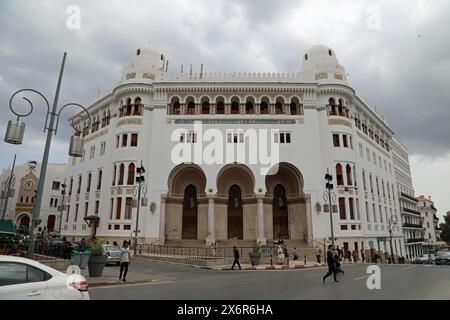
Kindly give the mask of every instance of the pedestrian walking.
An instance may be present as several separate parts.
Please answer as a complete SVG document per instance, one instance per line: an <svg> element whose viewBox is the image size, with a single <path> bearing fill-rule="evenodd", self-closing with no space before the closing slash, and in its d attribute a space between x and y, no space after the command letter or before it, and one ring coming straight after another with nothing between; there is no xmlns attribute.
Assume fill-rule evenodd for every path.
<svg viewBox="0 0 450 320"><path fill-rule="evenodd" d="M277 248L278 262L281 266L284 262L284 255L283 250L280 245Z"/></svg>
<svg viewBox="0 0 450 320"><path fill-rule="evenodd" d="M129 245L127 241L124 241L123 245L121 249L120 268L119 280L126 281L126 277L128 272L128 268L130 263L130 252Z"/></svg>
<svg viewBox="0 0 450 320"><path fill-rule="evenodd" d="M354 249L352 253L352 255L354 263L356 263L358 259L358 254L356 250Z"/></svg>
<svg viewBox="0 0 450 320"><path fill-rule="evenodd" d="M299 257L296 247L294 247L293 254L293 260L296 261L300 258Z"/></svg>
<svg viewBox="0 0 450 320"><path fill-rule="evenodd" d="M287 265L289 266L289 255L288 251L287 246L284 246L284 250L283 251L285 259Z"/></svg>
<svg viewBox="0 0 450 320"><path fill-rule="evenodd" d="M239 261L240 259L240 255L239 250L235 247L237 246L233 246L234 260L232 265L231 270L234 270L235 264L237 264L239 268L239 270L241 270L241 266Z"/></svg>
<svg viewBox="0 0 450 320"><path fill-rule="evenodd" d="M325 283L326 278L330 276L331 275L333 275L334 279L335 282L339 282L336 277L336 268L334 255L331 244L330 246L329 244L328 249L326 254L327 256L327 260L328 270L327 274L324 275L322 279L323 283Z"/></svg>
<svg viewBox="0 0 450 320"><path fill-rule="evenodd" d="M321 264L321 258L320 251L317 246L315 249L315 254L317 262L317 263Z"/></svg>
<svg viewBox="0 0 450 320"><path fill-rule="evenodd" d="M337 250L335 250L334 255L334 261L336 274L340 273L344 274L344 272L341 268L341 263L342 259L340 258L339 253Z"/></svg>
<svg viewBox="0 0 450 320"><path fill-rule="evenodd" d="M362 263L365 263L365 256L364 249L361 249L361 255Z"/></svg>

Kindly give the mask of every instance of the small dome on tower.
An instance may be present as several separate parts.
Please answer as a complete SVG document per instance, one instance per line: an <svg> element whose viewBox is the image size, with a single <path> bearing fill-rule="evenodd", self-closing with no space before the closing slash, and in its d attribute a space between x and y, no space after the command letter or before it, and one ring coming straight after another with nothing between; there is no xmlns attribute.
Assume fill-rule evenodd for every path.
<svg viewBox="0 0 450 320"><path fill-rule="evenodd" d="M334 50L324 45L316 45L307 50L303 57L303 61L300 71L306 82L346 83L345 69L340 65L336 57Z"/></svg>
<svg viewBox="0 0 450 320"><path fill-rule="evenodd" d="M146 81L155 80L157 74L158 74L164 70L165 62L165 56L161 53L157 47L151 44L146 45L146 46L136 49L127 66L124 68L122 80L125 81L129 80L133 80L141 78Z"/></svg>

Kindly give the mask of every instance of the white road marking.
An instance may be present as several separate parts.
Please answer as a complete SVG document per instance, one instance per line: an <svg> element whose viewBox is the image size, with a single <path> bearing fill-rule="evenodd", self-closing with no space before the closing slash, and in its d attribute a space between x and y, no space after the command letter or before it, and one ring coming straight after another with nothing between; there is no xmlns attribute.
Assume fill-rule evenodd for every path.
<svg viewBox="0 0 450 320"><path fill-rule="evenodd" d="M402 270L405 270L410 269L415 267L413 266L410 266L402 268Z"/></svg>
<svg viewBox="0 0 450 320"><path fill-rule="evenodd" d="M176 280L171 280L161 281L156 280L149 282L137 283L121 284L113 285L109 285L94 287L89 288L89 290L104 289L121 287L140 286L148 285L163 284L167 283L176 282Z"/></svg>
<svg viewBox="0 0 450 320"><path fill-rule="evenodd" d="M356 278L353 279L355 280L359 280L364 279L369 277L371 275L369 275L365 276Z"/></svg>

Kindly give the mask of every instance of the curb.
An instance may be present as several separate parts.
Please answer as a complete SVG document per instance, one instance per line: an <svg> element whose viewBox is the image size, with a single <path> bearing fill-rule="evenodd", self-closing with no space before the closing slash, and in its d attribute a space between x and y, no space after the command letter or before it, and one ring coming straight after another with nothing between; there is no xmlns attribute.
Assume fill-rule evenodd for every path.
<svg viewBox="0 0 450 320"><path fill-rule="evenodd" d="M290 266L284 265L274 265L251 267L246 267L241 270L246 271L260 271L271 270L269 271L280 270L282 271L289 270L308 269L326 267L325 263L320 265L316 264L314 265L307 265L309 266L301 265ZM221 268L210 268L210 270L233 271L228 267L223 267Z"/></svg>
<svg viewBox="0 0 450 320"><path fill-rule="evenodd" d="M88 288L98 287L105 286L119 285L126 284L132 284L149 283L155 281L150 279L148 280L142 280L130 281L122 282L124 281L119 281L113 280L115 281L96 282L92 283L88 282Z"/></svg>

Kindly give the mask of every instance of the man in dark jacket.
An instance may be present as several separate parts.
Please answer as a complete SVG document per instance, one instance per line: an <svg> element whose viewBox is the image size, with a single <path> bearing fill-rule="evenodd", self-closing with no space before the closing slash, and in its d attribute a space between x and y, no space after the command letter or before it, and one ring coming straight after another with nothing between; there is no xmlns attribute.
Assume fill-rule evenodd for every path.
<svg viewBox="0 0 450 320"><path fill-rule="evenodd" d="M328 273L323 277L323 283L324 283L326 278L333 274L335 283L336 282L339 282L336 277L336 268L334 255L331 244L330 246L329 244L328 249L326 254L327 254Z"/></svg>
<svg viewBox="0 0 450 320"><path fill-rule="evenodd" d="M239 250L235 247L237 246L233 246L234 257L234 261L232 265L231 270L235 270L234 269L235 264L237 264L239 268L239 270L241 270L241 266L239 261L240 257L240 255Z"/></svg>

